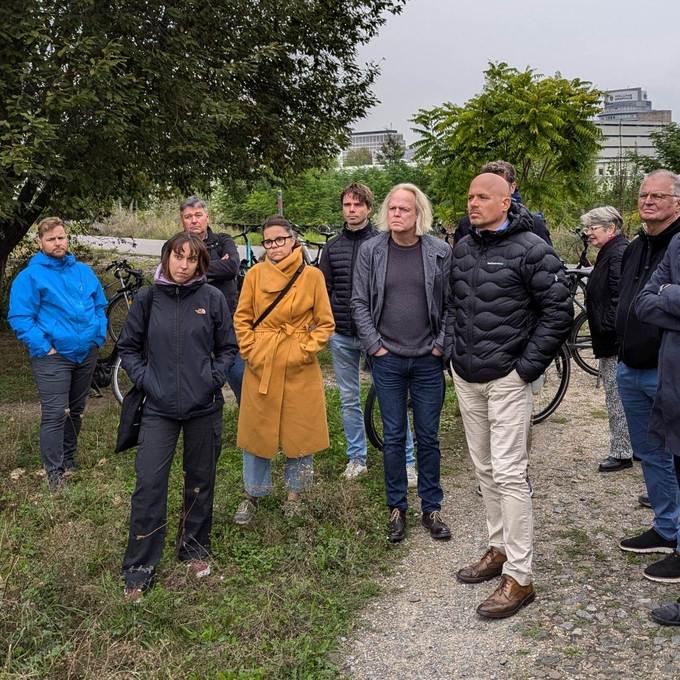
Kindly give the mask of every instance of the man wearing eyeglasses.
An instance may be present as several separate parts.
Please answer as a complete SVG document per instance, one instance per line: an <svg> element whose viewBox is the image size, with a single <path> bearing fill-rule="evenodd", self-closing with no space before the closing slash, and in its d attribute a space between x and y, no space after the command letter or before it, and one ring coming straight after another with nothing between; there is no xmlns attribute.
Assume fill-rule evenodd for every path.
<svg viewBox="0 0 680 680"><path fill-rule="evenodd" d="M210 257L210 263L207 274L208 282L220 290L225 297L230 314L233 315L236 308L238 294L237 289L237 277L239 269L240 260L237 247L232 238L226 234L213 232L209 225L209 215L207 203L198 196L190 196L180 205L180 216L184 230L193 234L202 239L208 250ZM238 353L228 373L227 381L239 404L244 368L244 362Z"/></svg>
<svg viewBox="0 0 680 680"><path fill-rule="evenodd" d="M672 451L648 438L650 419L657 390L657 372L661 333L659 327L640 321L635 308L635 298L642 291L664 256L673 236L680 233L680 178L669 170L657 170L647 175L640 188L637 208L644 225L625 251L622 260L619 303L617 308L616 325L619 349L619 362L617 370L617 382L628 425L634 455L639 458L654 518L652 528L636 536L622 540L619 545L622 550L639 554L654 553L668 553L667 557L648 566L643 573L646 578L659 582L680 582L680 555L677 551L679 534L678 518L680 511L677 483Z"/></svg>

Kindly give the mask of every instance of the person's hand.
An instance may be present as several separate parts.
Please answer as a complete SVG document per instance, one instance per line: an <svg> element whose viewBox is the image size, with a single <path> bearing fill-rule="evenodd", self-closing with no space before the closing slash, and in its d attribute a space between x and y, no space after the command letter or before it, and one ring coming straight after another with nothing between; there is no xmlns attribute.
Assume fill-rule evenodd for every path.
<svg viewBox="0 0 680 680"><path fill-rule="evenodd" d="M229 254L227 253L220 259L224 260L228 260L229 258Z"/></svg>
<svg viewBox="0 0 680 680"><path fill-rule="evenodd" d="M57 352L55 348L53 347L52 346L48 352L48 356L50 356L56 354L57 354Z"/></svg>
<svg viewBox="0 0 680 680"><path fill-rule="evenodd" d="M433 347L431 351L432 355L436 356L437 357L441 357L443 356L443 352L440 350L435 346L436 347Z"/></svg>
<svg viewBox="0 0 680 680"><path fill-rule="evenodd" d="M388 350L384 347L381 346L380 349L375 352L373 356L378 357L382 356L388 353Z"/></svg>

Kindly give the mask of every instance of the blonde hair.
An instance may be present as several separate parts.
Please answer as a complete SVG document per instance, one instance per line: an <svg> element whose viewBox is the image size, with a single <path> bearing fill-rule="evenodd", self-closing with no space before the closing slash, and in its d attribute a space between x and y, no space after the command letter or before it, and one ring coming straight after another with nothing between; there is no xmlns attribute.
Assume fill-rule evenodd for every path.
<svg viewBox="0 0 680 680"><path fill-rule="evenodd" d="M416 214L416 235L421 236L425 234L431 230L433 219L431 204L427 196L416 185L409 183L401 183L396 185L390 190L382 203L376 220L378 227L381 231L389 231L388 218L388 212L389 202L394 193L401 190L410 192L415 196Z"/></svg>
<svg viewBox="0 0 680 680"><path fill-rule="evenodd" d="M45 234L51 231L55 228L60 226L66 228L61 218L57 217L47 217L40 221L37 226L37 234L38 238L42 238Z"/></svg>

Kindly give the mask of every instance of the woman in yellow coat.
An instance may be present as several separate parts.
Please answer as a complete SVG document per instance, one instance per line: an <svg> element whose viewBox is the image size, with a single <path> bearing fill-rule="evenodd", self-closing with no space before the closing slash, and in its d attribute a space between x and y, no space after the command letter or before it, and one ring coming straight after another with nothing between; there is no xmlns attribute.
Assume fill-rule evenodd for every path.
<svg viewBox="0 0 680 680"><path fill-rule="evenodd" d="M329 447L322 373L316 356L334 331L334 322L323 275L318 269L305 265L292 225L282 217L274 216L265 221L262 243L265 249L265 260L252 268L245 278L233 322L241 353L246 365L244 374L238 426L237 445L243 449L243 474L246 496L233 518L237 524L249 524L255 517L257 499L271 493L271 460L280 449L286 457L285 478L288 495L286 510L294 513L299 506L300 494L310 483L312 476L312 454ZM284 296L258 325L259 318L298 272L297 278Z"/></svg>

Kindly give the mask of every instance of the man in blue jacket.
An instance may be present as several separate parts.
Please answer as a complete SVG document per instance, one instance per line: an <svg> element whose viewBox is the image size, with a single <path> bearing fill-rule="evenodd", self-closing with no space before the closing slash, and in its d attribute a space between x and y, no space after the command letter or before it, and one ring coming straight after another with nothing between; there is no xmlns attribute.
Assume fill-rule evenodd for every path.
<svg viewBox="0 0 680 680"><path fill-rule="evenodd" d="M11 288L8 321L19 339L27 346L41 404L40 448L42 462L47 474L50 490L56 491L63 485L65 471L76 467L75 454L82 416L97 359L97 350L105 341L107 322L105 311L107 302L100 283L91 268L77 260L68 250L68 237L61 219L52 216L38 223L38 242L40 250L16 278Z"/></svg>

